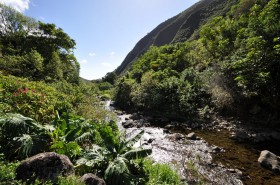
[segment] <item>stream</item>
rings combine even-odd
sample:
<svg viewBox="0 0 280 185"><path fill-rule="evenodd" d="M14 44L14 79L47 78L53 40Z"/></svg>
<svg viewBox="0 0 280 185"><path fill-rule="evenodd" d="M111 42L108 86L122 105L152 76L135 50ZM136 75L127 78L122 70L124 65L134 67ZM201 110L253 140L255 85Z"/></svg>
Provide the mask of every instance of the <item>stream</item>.
<svg viewBox="0 0 280 185"><path fill-rule="evenodd" d="M152 153L150 157L156 162L161 163L168 163L179 173L183 181L187 184L202 184L225 185L280 185L280 176L260 167L257 161L261 150L270 149L278 155L280 154L280 148L277 142L273 143L263 143L260 145L253 146L245 143L239 143L229 138L229 131L225 130L210 130L208 131L199 129L195 130L184 130L169 129L152 126L148 123L143 122L143 116L138 120L142 125L134 126L124 129L123 124L132 119L133 115L114 110L114 107L110 106L111 101L107 101L105 106L107 110L115 111L118 115L118 126L121 131L125 133L127 138L129 138L144 130L144 134L135 146L136 147L152 148ZM189 138L188 135L191 132L195 132L195 138ZM272 149L271 146L278 146Z"/></svg>

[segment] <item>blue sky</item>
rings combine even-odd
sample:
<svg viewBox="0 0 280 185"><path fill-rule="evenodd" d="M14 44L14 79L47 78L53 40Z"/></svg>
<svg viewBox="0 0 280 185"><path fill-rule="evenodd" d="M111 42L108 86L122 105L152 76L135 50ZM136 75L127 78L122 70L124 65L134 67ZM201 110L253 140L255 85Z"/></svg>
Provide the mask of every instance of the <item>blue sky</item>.
<svg viewBox="0 0 280 185"><path fill-rule="evenodd" d="M111 72L119 66L128 53L140 39L162 22L176 15L198 1L199 0L0 0L0 2L12 6L26 15L46 23L54 23L58 27L62 28L70 37L76 41L76 48L74 52L81 66L80 76L90 80L103 77L107 72Z"/></svg>

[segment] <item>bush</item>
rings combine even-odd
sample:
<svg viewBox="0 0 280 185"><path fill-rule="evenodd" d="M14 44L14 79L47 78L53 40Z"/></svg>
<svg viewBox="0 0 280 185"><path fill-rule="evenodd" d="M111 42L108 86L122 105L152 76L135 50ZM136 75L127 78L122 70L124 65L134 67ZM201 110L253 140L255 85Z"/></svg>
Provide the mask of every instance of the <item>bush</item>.
<svg viewBox="0 0 280 185"><path fill-rule="evenodd" d="M0 92L2 97L0 103L8 108L3 110L4 113L10 112L19 113L32 118L42 123L47 123L54 119L56 115L56 110L60 113L64 112L72 108L71 101L72 96L67 96L54 88L49 86L43 82L31 82L26 79L9 76L4 76L0 74L0 82L2 90Z"/></svg>

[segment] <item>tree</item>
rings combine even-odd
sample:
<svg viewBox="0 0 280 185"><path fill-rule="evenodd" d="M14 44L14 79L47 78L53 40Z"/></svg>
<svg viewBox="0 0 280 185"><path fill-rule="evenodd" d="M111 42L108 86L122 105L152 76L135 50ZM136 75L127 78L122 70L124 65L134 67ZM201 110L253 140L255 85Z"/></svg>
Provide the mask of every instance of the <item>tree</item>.
<svg viewBox="0 0 280 185"><path fill-rule="evenodd" d="M61 68L62 66L60 58L58 53L53 51L51 60L46 64L44 74L45 72L46 80L48 81L52 81L61 80L63 77L63 72Z"/></svg>
<svg viewBox="0 0 280 185"><path fill-rule="evenodd" d="M79 83L79 65L73 53L73 49L75 48L75 41L66 33L61 28L57 28L55 24L50 24L36 21L35 19L28 17L7 6L0 4L0 55L3 56L3 63L0 67L10 73L14 75L27 77L34 80L39 80L48 78L51 81L63 79L71 83ZM20 65L24 72L17 71ZM9 59L15 58L14 62ZM51 75L47 74L49 71ZM44 76L48 75L48 77Z"/></svg>
<svg viewBox="0 0 280 185"><path fill-rule="evenodd" d="M105 77L102 78L103 83L104 82L108 82L112 85L114 85L116 81L117 77L116 73L114 72L110 72L106 74Z"/></svg>

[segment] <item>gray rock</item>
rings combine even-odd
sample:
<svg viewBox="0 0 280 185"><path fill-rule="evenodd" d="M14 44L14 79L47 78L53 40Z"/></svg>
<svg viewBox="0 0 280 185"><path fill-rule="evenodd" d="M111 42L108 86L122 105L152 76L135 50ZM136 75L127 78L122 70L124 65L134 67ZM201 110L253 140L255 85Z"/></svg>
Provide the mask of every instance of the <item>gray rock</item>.
<svg viewBox="0 0 280 185"><path fill-rule="evenodd" d="M192 132L187 135L187 139L194 140L198 139L197 138L196 134L193 132Z"/></svg>
<svg viewBox="0 0 280 185"><path fill-rule="evenodd" d="M273 171L277 173L280 173L280 158L274 154L267 150L263 150L265 151L262 151L259 158L258 159L258 163L265 168L266 168Z"/></svg>
<svg viewBox="0 0 280 185"><path fill-rule="evenodd" d="M150 138L150 140L149 138L147 142L149 143L149 144L153 142L155 139L156 138Z"/></svg>
<svg viewBox="0 0 280 185"><path fill-rule="evenodd" d="M218 153L223 151L223 149L217 146L213 146L215 147L212 147L212 152L214 153Z"/></svg>
<svg viewBox="0 0 280 185"><path fill-rule="evenodd" d="M164 127L166 129L174 129L175 127L175 125L169 124Z"/></svg>
<svg viewBox="0 0 280 185"><path fill-rule="evenodd" d="M62 175L63 176L68 176L74 174L74 170L73 165L67 156L63 155L60 155L54 152L48 152L44 153L41 153L29 158L28 158L19 165L16 169L16 178L23 181L32 182L37 178L44 181L51 180L49 181L56 182L58 177L58 176Z"/></svg>
<svg viewBox="0 0 280 185"><path fill-rule="evenodd" d="M151 126L149 122L144 122L143 125L144 127L148 127Z"/></svg>
<svg viewBox="0 0 280 185"><path fill-rule="evenodd" d="M136 120L141 118L140 117L137 113L133 113L130 117L130 119Z"/></svg>
<svg viewBox="0 0 280 185"><path fill-rule="evenodd" d="M167 129L163 129L163 133L168 133L166 134L171 133L171 132Z"/></svg>
<svg viewBox="0 0 280 185"><path fill-rule="evenodd" d="M128 120L122 123L123 127L126 128L130 128L135 126L135 125L134 121L130 119L131 120Z"/></svg>
<svg viewBox="0 0 280 185"><path fill-rule="evenodd" d="M237 169L227 169L228 172L236 174L239 179L242 179L243 174L241 170Z"/></svg>
<svg viewBox="0 0 280 185"><path fill-rule="evenodd" d="M91 173L87 173L89 174L85 174L81 177L81 181L85 183L87 185L106 185L105 181L102 179Z"/></svg>
<svg viewBox="0 0 280 185"><path fill-rule="evenodd" d="M173 133L175 134L172 134L166 137L169 139L173 141L177 141L185 138L186 137L182 134L178 133Z"/></svg>

